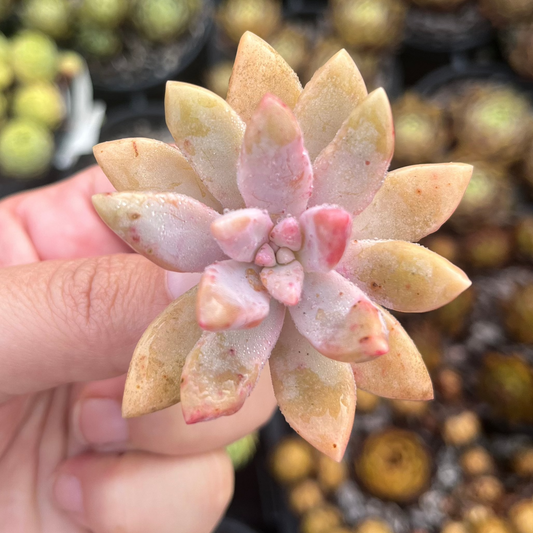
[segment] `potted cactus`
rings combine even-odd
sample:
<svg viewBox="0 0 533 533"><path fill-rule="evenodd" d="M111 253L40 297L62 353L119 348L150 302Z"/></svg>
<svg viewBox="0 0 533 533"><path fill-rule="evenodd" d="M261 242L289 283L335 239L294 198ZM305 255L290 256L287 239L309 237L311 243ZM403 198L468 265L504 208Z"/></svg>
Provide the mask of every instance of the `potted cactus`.
<svg viewBox="0 0 533 533"><path fill-rule="evenodd" d="M226 100L202 88L177 81L166 84L166 120L177 147L149 139L133 138L99 144L93 149L98 162L119 192L94 196L93 204L106 224L136 250L166 270L202 273L198 285L173 302L149 327L137 345L128 374L123 403L123 416L139 416L181 402L186 422L193 423L233 414L240 409L268 360L279 407L291 426L315 447L337 461L342 458L351 432L356 404L356 386L384 397L426 401L433 397L432 384L420 354L399 321L383 307L402 312L425 312L447 304L471 284L463 272L445 259L414 243L439 228L455 210L470 179L472 166L459 163L411 166L387 173L395 146L390 104L382 88L368 94L356 66L346 51L340 51L319 70L303 90L296 75L274 49L251 32L241 38Z"/></svg>

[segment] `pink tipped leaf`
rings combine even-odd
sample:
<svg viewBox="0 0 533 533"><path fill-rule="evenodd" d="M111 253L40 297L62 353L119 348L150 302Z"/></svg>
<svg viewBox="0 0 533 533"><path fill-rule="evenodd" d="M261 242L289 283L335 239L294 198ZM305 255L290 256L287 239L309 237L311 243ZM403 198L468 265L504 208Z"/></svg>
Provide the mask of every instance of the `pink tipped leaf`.
<svg viewBox="0 0 533 533"><path fill-rule="evenodd" d="M260 268L253 264L240 263L233 260L227 260L207 266L200 281L196 306L196 314L198 322L201 328L208 331L218 331L244 329L256 327L268 316L269 310L270 296L261 282L259 275Z"/></svg>
<svg viewBox="0 0 533 533"><path fill-rule="evenodd" d="M369 206L354 219L352 239L395 239L416 242L425 236L438 230L456 209L471 178L473 166L461 163L446 163L409 166L388 173L384 183Z"/></svg>
<svg viewBox="0 0 533 533"><path fill-rule="evenodd" d="M344 123L331 143L319 154L314 163L314 190L309 205L338 204L355 216L364 210L372 201L383 182L394 151L394 133L391 108L384 89L377 89L371 93L354 110Z"/></svg>
<svg viewBox="0 0 533 533"><path fill-rule="evenodd" d="M249 330L218 332L220 333L204 332L188 356L181 376L181 402L185 421L190 424L233 414L240 409L257 382L259 375L271 352L280 334L285 314L284 306L271 299L269 316L258 326Z"/></svg>
<svg viewBox="0 0 533 533"><path fill-rule="evenodd" d="M300 218L300 225L303 235L303 245L297 256L307 272L327 272L333 269L341 259L346 248L351 233L352 221L351 215L343 209L335 206L316 206L305 211Z"/></svg>
<svg viewBox="0 0 533 533"><path fill-rule="evenodd" d="M321 452L337 461L342 459L351 434L356 406L356 391L353 374L349 364L337 362L322 356L299 334L291 320L287 317L280 337L272 353L270 360L270 367L275 395L280 409L290 426L306 440Z"/></svg>
<svg viewBox="0 0 533 533"><path fill-rule="evenodd" d="M247 262L253 262L258 249L264 244L268 242L270 230L274 227L270 217L265 211L254 208L248 208L234 211L225 214L213 221L211 225L211 232L214 237L225 254L236 261Z"/></svg>
<svg viewBox="0 0 533 533"><path fill-rule="evenodd" d="M285 265L278 265L271 268L264 268L261 272L260 276L263 284L271 296L282 303L288 306L295 306L299 301L301 296L304 278L304 271L302 265L297 261L293 261Z"/></svg>
<svg viewBox="0 0 533 533"><path fill-rule="evenodd" d="M141 138L127 138L97 144L93 149L96 160L117 191L129 191L173 192L191 197L218 211L222 211L222 206L211 194L186 159L176 147L153 139Z"/></svg>
<svg viewBox="0 0 533 533"><path fill-rule="evenodd" d="M439 255L419 245L403 241L367 241L351 241L342 262L337 266L337 271L362 289L376 302L388 308L403 312L428 312L449 303L470 286L471 282L463 271Z"/></svg>
<svg viewBox="0 0 533 533"><path fill-rule="evenodd" d="M285 247L295 252L301 248L302 242L302 237L298 220L295 218L290 216L280 220L271 231L270 238L274 244L280 247Z"/></svg>
<svg viewBox="0 0 533 533"><path fill-rule="evenodd" d="M169 407L180 401L180 383L182 371L187 356L203 333L197 323L195 313L195 303L197 291L195 287L171 303L147 328L136 347L130 365L126 381L123 399L122 412L124 417L136 417Z"/></svg>
<svg viewBox="0 0 533 533"><path fill-rule="evenodd" d="M269 94L262 99L246 128L239 163L237 176L239 189L247 206L267 210L275 221L287 214L298 216L305 210L312 191L312 167L303 143L302 135L298 124L292 112L277 98Z"/></svg>
<svg viewBox="0 0 533 533"><path fill-rule="evenodd" d="M276 259L275 252L269 244L264 244L258 251L255 257L254 261L256 265L263 267L271 267L276 265Z"/></svg>
<svg viewBox="0 0 533 533"><path fill-rule="evenodd" d="M265 94L269 93L274 95L292 109L295 105L300 95L302 88L297 76L287 63L274 48L257 36L250 32L245 32L240 40L229 84L227 95L227 102L240 116L243 121L248 122Z"/></svg>
<svg viewBox="0 0 533 533"><path fill-rule="evenodd" d="M136 251L167 270L182 272L200 272L211 263L226 257L217 244L210 231L211 224L220 214L195 199L175 193L127 192L94 195L92 199L95 209L106 224L119 236Z"/></svg>
<svg viewBox="0 0 533 533"><path fill-rule="evenodd" d="M181 82L168 82L166 87L165 106L167 125L178 147L207 188L224 208L237 209L245 206L237 186L236 177L236 169L239 151L242 143L245 126L237 114L223 99L206 89Z"/></svg>
<svg viewBox="0 0 533 533"><path fill-rule="evenodd" d="M389 352L381 357L371 361L359 364L352 364L353 371L358 388L386 398L417 401L433 399L433 388L431 380L421 355L412 340L399 323L386 309L381 308L389 334Z"/></svg>
<svg viewBox="0 0 533 533"><path fill-rule="evenodd" d="M354 62L346 50L340 50L327 63L317 70L305 87L294 110L303 132L306 146L312 162L323 149L331 142L346 119L360 102L367 96L367 91L362 77Z"/></svg>
<svg viewBox="0 0 533 533"><path fill-rule="evenodd" d="M299 332L323 355L342 362L358 362L370 360L388 352L387 338L388 334L381 313L361 290L336 272L332 271L327 273L306 273L300 302L295 306L290 308L290 313Z"/></svg>

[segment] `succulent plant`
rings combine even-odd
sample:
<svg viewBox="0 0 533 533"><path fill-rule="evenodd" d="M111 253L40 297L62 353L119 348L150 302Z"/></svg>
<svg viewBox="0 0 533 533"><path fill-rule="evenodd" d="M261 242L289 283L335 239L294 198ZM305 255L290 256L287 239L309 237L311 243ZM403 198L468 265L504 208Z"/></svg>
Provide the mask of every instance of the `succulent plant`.
<svg viewBox="0 0 533 533"><path fill-rule="evenodd" d="M468 476L475 476L493 473L495 469L495 465L493 459L486 449L480 446L476 446L469 449L462 454L460 461L463 472Z"/></svg>
<svg viewBox="0 0 533 533"><path fill-rule="evenodd" d="M355 529L355 533L394 533L388 523L378 518L368 518L359 523Z"/></svg>
<svg viewBox="0 0 533 533"><path fill-rule="evenodd" d="M256 433L252 433L226 446L226 450L231 460L233 466L236 471L246 466L252 459L255 454L257 447L258 436Z"/></svg>
<svg viewBox="0 0 533 533"><path fill-rule="evenodd" d="M17 178L32 178L44 172L48 167L53 155L54 146L53 137L47 128L33 121L26 119L19 118L9 121L0 132L0 169L6 175Z"/></svg>
<svg viewBox="0 0 533 533"><path fill-rule="evenodd" d="M221 61L210 68L207 73L206 80L206 85L208 89L223 98L226 97L233 65L233 63L229 61Z"/></svg>
<svg viewBox="0 0 533 533"><path fill-rule="evenodd" d="M479 394L488 404L493 415L511 423L520 422L533 422L533 375L528 364L518 355L506 355L495 353L490 353L485 356L479 379Z"/></svg>
<svg viewBox="0 0 533 533"><path fill-rule="evenodd" d="M12 68L8 62L0 58L0 92L10 87L13 82L14 78L14 73Z"/></svg>
<svg viewBox="0 0 533 533"><path fill-rule="evenodd" d="M314 460L311 447L306 442L299 438L293 437L285 439L278 444L271 458L271 471L275 479L281 483L288 484L292 484L302 480L309 476L313 472L314 466Z"/></svg>
<svg viewBox="0 0 533 533"><path fill-rule="evenodd" d="M62 94L57 86L51 83L43 82L19 87L15 90L13 101L13 115L32 119L42 124L52 130L56 129L61 123L65 115L65 105Z"/></svg>
<svg viewBox="0 0 533 533"><path fill-rule="evenodd" d="M29 83L39 81L53 81L57 74L58 58L58 52L54 41L44 34L33 30L26 30L21 32L12 39L10 50L11 65L18 80L23 83Z"/></svg>
<svg viewBox="0 0 533 533"><path fill-rule="evenodd" d="M408 502L419 496L429 483L432 468L430 455L416 433L395 428L371 435L365 442L362 451L356 461L355 468L359 478L368 491L380 498L392 500L398 502Z"/></svg>
<svg viewBox="0 0 533 533"><path fill-rule="evenodd" d="M122 46L122 42L119 35L115 29L103 27L94 24L84 23L79 28L76 37L77 45L82 53L101 59L110 58L120 53Z"/></svg>
<svg viewBox="0 0 533 533"><path fill-rule="evenodd" d="M524 77L533 78L533 22L528 22L520 21L520 23L511 26L501 33L501 39L503 42L503 47L511 67L517 72Z"/></svg>
<svg viewBox="0 0 533 533"><path fill-rule="evenodd" d="M533 344L533 284L530 283L524 286L517 286L511 295L504 303L503 307L506 312L505 317L505 324L507 331L512 339L520 343Z"/></svg>
<svg viewBox="0 0 533 533"><path fill-rule="evenodd" d="M466 259L471 267L480 269L489 268L500 268L507 264L511 256L513 243L509 232L501 228L495 227L485 227L477 230L465 236L463 243L463 247Z"/></svg>
<svg viewBox="0 0 533 533"><path fill-rule="evenodd" d="M128 10L131 6L129 0L82 0L79 10L79 18L85 23L91 23L102 27L115 28L122 23L128 13Z"/></svg>
<svg viewBox="0 0 533 533"><path fill-rule="evenodd" d="M472 411L464 411L458 414L450 416L444 422L442 431L445 442L454 446L463 446L471 443L479 437L481 430L481 424L478 416Z"/></svg>
<svg viewBox="0 0 533 533"><path fill-rule="evenodd" d="M442 160L446 148L450 140L448 127L443 109L412 92L406 94L392 106L396 133L394 163L400 165L406 165L423 162L432 162Z"/></svg>
<svg viewBox="0 0 533 533"><path fill-rule="evenodd" d="M299 72L301 71L308 58L310 42L308 37L304 31L296 25L286 24L282 28L269 38L268 42L272 45L274 49L278 52L294 71Z"/></svg>
<svg viewBox="0 0 533 533"><path fill-rule="evenodd" d="M522 94L512 87L493 85L488 83L470 88L453 106L454 130L459 145L470 153L472 157L477 156L506 164L517 161L523 155L532 130L531 106L527 98Z"/></svg>
<svg viewBox="0 0 533 533"><path fill-rule="evenodd" d="M225 32L233 41L237 43L246 31L250 31L262 38L267 39L276 30L280 23L281 19L281 2L278 0L225 0L219 9L218 14L218 19Z"/></svg>
<svg viewBox="0 0 533 533"><path fill-rule="evenodd" d="M301 533L323 533L330 532L335 528L341 524L341 513L336 507L330 504L325 504L321 506L310 510L303 518L301 525Z"/></svg>
<svg viewBox="0 0 533 533"><path fill-rule="evenodd" d="M67 0L28 0L23 3L21 17L25 27L32 28L43 32L55 39L63 39L68 37L71 33L72 15L72 3Z"/></svg>
<svg viewBox="0 0 533 533"><path fill-rule="evenodd" d="M306 479L290 489L288 500L290 508L298 515L302 515L317 507L321 506L324 502L324 496L317 482L311 479Z"/></svg>
<svg viewBox="0 0 533 533"><path fill-rule="evenodd" d="M515 22L521 22L525 20L533 18L533 5L530 0L479 0L480 7L484 15L491 20L492 23L498 26L503 26Z"/></svg>
<svg viewBox="0 0 533 533"><path fill-rule="evenodd" d="M326 493L332 493L348 478L348 470L346 462L336 462L324 454L320 454L317 463L317 477L320 488Z"/></svg>
<svg viewBox="0 0 533 533"><path fill-rule="evenodd" d="M406 8L402 0L333 0L332 9L333 23L342 41L348 45L359 49L366 48L375 49L390 48L399 43L402 38Z"/></svg>
<svg viewBox="0 0 533 533"><path fill-rule="evenodd" d="M187 0L153 0L146 2L141 0L136 3L132 18L135 25L144 36L151 41L160 42L168 42L178 37L186 30L191 19L191 14Z"/></svg>
<svg viewBox="0 0 533 533"><path fill-rule="evenodd" d="M533 533L533 500L521 500L513 505L509 511L509 518L514 528L517 533Z"/></svg>
<svg viewBox="0 0 533 533"><path fill-rule="evenodd" d="M379 305L405 312L424 312L446 304L471 284L462 270L414 242L435 230L449 217L468 183L473 168L463 164L421 165L386 173L393 151L393 128L390 106L383 89L368 94L357 68L345 50L337 53L302 90L296 75L273 48L249 32L240 42L226 101L207 90L181 82L168 82L166 97L166 121L179 149L148 139L124 139L95 146L95 157L119 192L94 196L93 202L102 219L134 249L165 269L183 272L203 272L199 285L172 303L148 328L134 352L124 395L123 415L138 416L180 402L186 422L192 423L232 414L240 409L268 359L278 405L291 426L318 449L338 461L342 458L353 424L356 385L372 393L397 399L427 400L434 396L430 379L419 352L397 320Z"/></svg>
<svg viewBox="0 0 533 533"><path fill-rule="evenodd" d="M82 56L76 52L69 50L60 53L58 63L58 73L63 76L70 80L74 78L80 74L85 68L85 64L84 60Z"/></svg>

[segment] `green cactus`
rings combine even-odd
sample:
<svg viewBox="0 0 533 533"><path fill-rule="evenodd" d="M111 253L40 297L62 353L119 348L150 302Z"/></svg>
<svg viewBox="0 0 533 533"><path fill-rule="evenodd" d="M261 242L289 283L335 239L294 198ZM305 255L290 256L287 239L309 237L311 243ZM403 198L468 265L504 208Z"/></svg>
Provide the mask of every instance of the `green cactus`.
<svg viewBox="0 0 533 533"><path fill-rule="evenodd" d="M65 104L61 93L56 85L50 83L43 82L19 87L15 92L13 100L13 112L15 116L31 119L42 124L52 130L56 129L61 123L65 115Z"/></svg>
<svg viewBox="0 0 533 533"><path fill-rule="evenodd" d="M24 26L41 31L49 35L55 39L64 39L69 37L71 31L72 13L72 4L67 0L27 0L23 5L21 16Z"/></svg>
<svg viewBox="0 0 533 533"><path fill-rule="evenodd" d="M54 143L52 134L44 127L38 123L24 118L16 118L7 123L0 133L0 168L3 173L8 176L22 179L35 177L46 171L51 161L54 150Z"/></svg>
<svg viewBox="0 0 533 533"><path fill-rule="evenodd" d="M191 18L191 15L187 0L153 0L149 2L138 1L133 12L133 22L140 32L148 39L155 42L167 42L176 38L186 30Z"/></svg>
<svg viewBox="0 0 533 533"><path fill-rule="evenodd" d="M57 74L58 60L58 52L54 41L44 34L33 30L26 30L21 32L13 38L10 49L11 65L18 80L23 83L30 83L38 81L53 81Z"/></svg>
<svg viewBox="0 0 533 533"><path fill-rule="evenodd" d="M128 11L131 6L129 0L83 0L79 12L79 16L83 24L92 24L108 28L115 28L123 22L127 15Z"/></svg>

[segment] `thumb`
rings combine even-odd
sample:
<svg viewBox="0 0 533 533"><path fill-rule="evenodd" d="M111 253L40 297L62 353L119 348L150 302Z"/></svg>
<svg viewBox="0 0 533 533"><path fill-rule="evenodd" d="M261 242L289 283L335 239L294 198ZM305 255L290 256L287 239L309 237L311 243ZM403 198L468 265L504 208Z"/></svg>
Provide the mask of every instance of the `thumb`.
<svg viewBox="0 0 533 533"><path fill-rule="evenodd" d="M148 325L170 302L196 283L199 278L197 274L179 274L164 271L140 256L129 253L70 261L49 261L8 268L0 270L0 369L0 392L8 395L32 392L71 382L104 379L125 373L136 343Z"/></svg>

